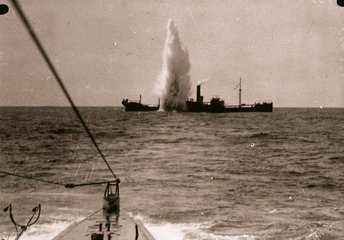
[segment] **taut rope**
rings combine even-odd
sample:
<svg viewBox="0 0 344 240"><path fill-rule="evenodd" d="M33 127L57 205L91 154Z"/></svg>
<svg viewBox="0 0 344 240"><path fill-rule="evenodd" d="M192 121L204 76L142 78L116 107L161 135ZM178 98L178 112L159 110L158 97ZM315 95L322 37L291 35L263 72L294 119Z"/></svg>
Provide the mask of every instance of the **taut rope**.
<svg viewBox="0 0 344 240"><path fill-rule="evenodd" d="M92 142L93 143L104 162L115 179L117 179L117 177L111 168L105 157L99 147L93 135L90 131L85 122L77 107L75 105L62 80L59 75L42 45L39 39L35 33L32 27L20 5L16 0L11 0L12 3L19 14L20 17L28 32L48 66L69 102L72 107L75 114L87 133Z"/></svg>

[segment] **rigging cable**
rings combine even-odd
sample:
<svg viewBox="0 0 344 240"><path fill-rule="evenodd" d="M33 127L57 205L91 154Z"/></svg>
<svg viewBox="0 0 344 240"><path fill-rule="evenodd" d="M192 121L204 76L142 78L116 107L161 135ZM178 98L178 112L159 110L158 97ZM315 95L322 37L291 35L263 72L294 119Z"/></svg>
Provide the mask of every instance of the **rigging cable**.
<svg viewBox="0 0 344 240"><path fill-rule="evenodd" d="M105 157L99 147L93 135L90 131L85 122L81 114L78 109L75 105L62 80L56 70L41 43L34 31L25 14L19 3L15 0L11 0L12 3L19 14L20 17L28 32L41 54L55 78L59 85L69 102L72 107L75 114L87 133L92 142L96 148L101 157L111 173L116 180L118 179L117 177L111 168Z"/></svg>
<svg viewBox="0 0 344 240"><path fill-rule="evenodd" d="M72 188L82 186L97 185L101 184L114 183L118 183L120 182L119 178L113 181L104 181L92 182L75 184L73 183L66 183L66 184L59 182L46 180L28 176L9 172L0 170L0 173L13 176L27 179L35 181L43 182L49 184L59 185L63 186L67 188Z"/></svg>
<svg viewBox="0 0 344 240"><path fill-rule="evenodd" d="M23 175L19 174L12 173L0 170L0 173L13 176L29 179L31 180L38 181L50 184L60 185L65 186L65 184L58 182L46 180L36 178Z"/></svg>

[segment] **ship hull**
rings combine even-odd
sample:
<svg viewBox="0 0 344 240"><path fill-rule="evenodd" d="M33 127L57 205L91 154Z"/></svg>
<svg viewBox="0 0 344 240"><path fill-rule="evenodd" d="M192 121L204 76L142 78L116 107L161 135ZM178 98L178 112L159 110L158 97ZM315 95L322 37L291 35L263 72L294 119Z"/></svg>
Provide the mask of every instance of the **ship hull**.
<svg viewBox="0 0 344 240"><path fill-rule="evenodd" d="M159 110L159 105L146 105L139 102L134 102L122 101L122 105L126 108L123 110L128 111L155 111Z"/></svg>
<svg viewBox="0 0 344 240"><path fill-rule="evenodd" d="M273 103L260 103L249 105L239 107L238 105L228 106L219 105L208 103L203 103L191 101L186 101L186 107L188 112L207 112L220 113L241 112L272 112L273 110Z"/></svg>

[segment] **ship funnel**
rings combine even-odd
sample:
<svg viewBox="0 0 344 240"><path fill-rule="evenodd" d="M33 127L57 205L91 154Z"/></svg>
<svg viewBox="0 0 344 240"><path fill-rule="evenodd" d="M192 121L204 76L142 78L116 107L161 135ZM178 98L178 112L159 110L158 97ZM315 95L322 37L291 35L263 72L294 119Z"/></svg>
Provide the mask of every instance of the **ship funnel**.
<svg viewBox="0 0 344 240"><path fill-rule="evenodd" d="M201 84L197 85L197 102L199 103L203 103L203 96L201 96L201 85L199 85Z"/></svg>

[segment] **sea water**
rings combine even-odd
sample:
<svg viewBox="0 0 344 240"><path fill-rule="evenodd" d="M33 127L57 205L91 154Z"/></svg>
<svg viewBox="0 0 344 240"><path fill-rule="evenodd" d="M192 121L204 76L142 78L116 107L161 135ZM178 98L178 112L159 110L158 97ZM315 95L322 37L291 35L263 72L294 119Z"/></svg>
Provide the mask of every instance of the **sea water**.
<svg viewBox="0 0 344 240"><path fill-rule="evenodd" d="M271 113L220 113L136 112L123 112L121 108L96 107L80 109L88 125L111 167L120 179L121 207L135 218L140 219L156 239L171 240L186 240L279 239L344 239L344 109L310 108L277 108ZM17 222L25 224L32 215L32 208L38 204L42 205L42 213L37 223L29 227L21 239L51 239L70 224L85 217L101 207L101 200L105 186L92 186L67 189L62 186L66 183L80 183L112 179L110 173L70 108L58 107L1 107L0 112L1 153L0 158L1 170L36 178L61 183L61 185L51 184L0 174L0 208L12 203L13 215ZM0 212L0 239L15 239L15 229L10 220L8 212Z"/></svg>

